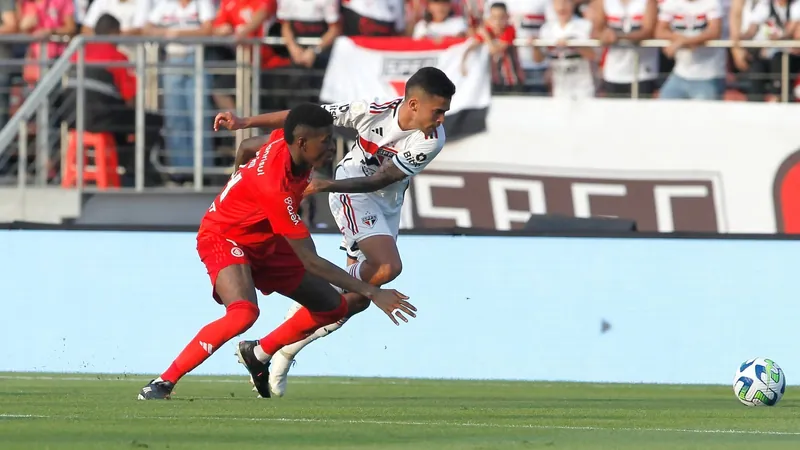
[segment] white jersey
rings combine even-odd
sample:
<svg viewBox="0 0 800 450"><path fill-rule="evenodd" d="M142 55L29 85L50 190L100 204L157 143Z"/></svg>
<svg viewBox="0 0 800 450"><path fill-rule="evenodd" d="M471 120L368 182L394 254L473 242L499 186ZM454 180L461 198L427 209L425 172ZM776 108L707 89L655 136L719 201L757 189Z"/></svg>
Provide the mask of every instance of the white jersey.
<svg viewBox="0 0 800 450"><path fill-rule="evenodd" d="M612 83L627 84L632 83L637 77L639 81L653 80L657 77L659 66L659 48L634 48L612 47L607 50L603 66L603 76L605 80ZM604 0L603 3L607 26L617 34L627 34L638 30L642 27L649 0L629 0L625 3L621 0ZM639 63L638 78L634 73L634 69L637 53L639 57Z"/></svg>
<svg viewBox="0 0 800 450"><path fill-rule="evenodd" d="M338 165L335 172L335 179L363 177L373 175L383 164L392 164L409 177L376 192L352 194L330 193L329 204L334 219L343 236L341 247L352 258L362 261L365 257L358 247L359 242L370 237L380 235L391 236L396 240L399 232L404 195L411 177L421 172L440 152L445 142L444 128L439 126L431 136L416 130L403 131L398 124L398 110L404 99L398 98L393 100L372 102L361 100L341 104L323 105L333 116L335 125L355 129L359 134L352 149Z"/></svg>
<svg viewBox="0 0 800 450"><path fill-rule="evenodd" d="M553 49L549 52L552 75L552 97L557 98L585 98L594 97L595 89L591 63L580 55L576 49L569 48ZM540 34L541 39L554 40L582 40L591 38L592 24L588 20L575 16L563 26L557 19L548 20L542 28Z"/></svg>
<svg viewBox="0 0 800 450"><path fill-rule="evenodd" d="M722 4L720 0L667 0L662 4L659 14L659 21L668 22L673 32L689 36L695 36L701 34L709 25L712 20L722 19L723 15ZM673 73L682 78L690 80L707 80L725 77L727 60L726 48L719 48L698 47L693 49L684 47L676 52Z"/></svg>
<svg viewBox="0 0 800 450"><path fill-rule="evenodd" d="M398 98L393 100L372 102L361 100L345 103L322 105L334 116L334 125L354 129L359 134L351 150L339 164L337 168L337 178L353 178L373 175L383 164L393 164L409 177L414 176L423 170L440 152L445 142L445 135L443 127L439 126L432 135L427 136L419 130L402 130L398 123L398 110L404 98ZM403 198L410 179L406 178L371 194L385 214L399 213L403 203Z"/></svg>

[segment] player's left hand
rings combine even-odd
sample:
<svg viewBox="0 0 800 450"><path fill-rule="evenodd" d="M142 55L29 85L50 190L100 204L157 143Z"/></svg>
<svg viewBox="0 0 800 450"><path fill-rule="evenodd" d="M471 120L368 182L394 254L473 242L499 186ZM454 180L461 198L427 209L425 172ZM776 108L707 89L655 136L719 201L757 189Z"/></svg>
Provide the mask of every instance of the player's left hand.
<svg viewBox="0 0 800 450"><path fill-rule="evenodd" d="M371 301L383 311L395 324L399 326L398 318L408 324L408 319L404 313L410 317L415 319L417 309L413 305L406 301L408 297L401 293L393 289L379 289L377 293L372 297Z"/></svg>
<svg viewBox="0 0 800 450"><path fill-rule="evenodd" d="M327 192L327 190L332 184L331 180L317 178L313 178L304 191L303 197L307 197L314 194L322 192Z"/></svg>

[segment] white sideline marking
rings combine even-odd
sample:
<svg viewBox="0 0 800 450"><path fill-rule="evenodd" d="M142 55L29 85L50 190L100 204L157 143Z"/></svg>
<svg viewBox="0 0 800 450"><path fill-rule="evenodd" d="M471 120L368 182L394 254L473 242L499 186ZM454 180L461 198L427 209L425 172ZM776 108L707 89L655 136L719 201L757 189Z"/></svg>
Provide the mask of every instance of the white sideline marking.
<svg viewBox="0 0 800 450"><path fill-rule="evenodd" d="M587 426L570 426L519 424L502 424L467 422L445 422L441 421L421 422L417 421L359 420L324 419L306 418L256 418L213 416L170 416L144 417L138 416L126 418L151 420L156 419L166 419L170 420L177 419L199 419L262 422L316 423L329 424L391 425L396 426L446 426L464 428L492 428L515 429L560 430L585 431L613 431L636 432L656 432L679 433L753 435L796 436L800 436L800 432L745 430L697 429L652 428L642 427L609 427Z"/></svg>
<svg viewBox="0 0 800 450"><path fill-rule="evenodd" d="M17 419L22 418L48 418L49 416L40 415L24 414L0 414L0 419L7 418Z"/></svg>

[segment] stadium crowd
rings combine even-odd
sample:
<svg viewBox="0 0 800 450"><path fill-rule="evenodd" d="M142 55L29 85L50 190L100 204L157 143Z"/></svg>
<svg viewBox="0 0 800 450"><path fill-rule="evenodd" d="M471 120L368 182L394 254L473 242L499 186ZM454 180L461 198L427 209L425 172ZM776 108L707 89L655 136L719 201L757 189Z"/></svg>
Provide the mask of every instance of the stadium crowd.
<svg viewBox="0 0 800 450"><path fill-rule="evenodd" d="M489 47L493 88L496 93L523 93L528 95L630 97L635 80L639 96L656 98L778 100L781 89L781 56L787 51L792 81L800 70L800 58L794 49L703 48L703 41L729 38L736 41L794 39L800 32L800 2L785 0L449 0L0 0L0 34L30 34L35 36L112 35L141 35L168 38L200 36L281 37L286 45L261 47L260 85L266 94L261 97L261 111L289 108L302 101L314 101L336 36L401 36L435 40L445 37L473 37L475 46ZM195 60L194 47L171 42L161 47L160 112L147 113L147 148L163 148L158 160L165 166L187 168L186 172L169 174L168 183L189 183L193 163L194 97L195 75L189 70L170 70L168 66L191 66ZM120 149L120 165L132 170L133 100L136 94L135 78L125 69L95 67L86 71L87 85L86 129L95 132L112 131ZM23 58L27 61L21 73L25 86L34 86L41 74L36 61L44 51L50 60L59 56L67 44L53 41L44 44L0 45L0 58ZM208 122L218 110L235 110L235 76L205 74L203 100ZM538 37L554 40L596 38L608 45L657 38L672 42L667 48L569 48L561 44L552 47L512 46L513 39L530 40ZM95 43L87 45L87 62L131 61L137 56L132 46ZM231 147L209 132L203 135L204 166L227 165L232 161L218 149ZM66 121L74 123L75 83L68 84L55 103ZM9 104L14 69L0 68L0 114L13 110ZM211 63L236 60L234 47L221 45L206 48L204 58ZM147 158L149 185L163 182ZM318 46L298 45L299 37L320 37Z"/></svg>

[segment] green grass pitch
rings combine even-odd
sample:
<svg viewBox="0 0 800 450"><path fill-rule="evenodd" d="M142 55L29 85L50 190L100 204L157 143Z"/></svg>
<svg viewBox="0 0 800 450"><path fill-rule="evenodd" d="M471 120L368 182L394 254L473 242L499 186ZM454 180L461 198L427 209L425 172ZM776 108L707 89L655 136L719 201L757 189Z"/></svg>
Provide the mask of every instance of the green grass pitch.
<svg viewBox="0 0 800 450"><path fill-rule="evenodd" d="M453 381L344 378L291 378L287 397L279 399L256 399L246 377L186 377L178 386L171 401L136 401L136 395L148 378L142 376L88 375L56 375L36 373L0 373L0 449L237 449L438 449L529 449L800 449L800 402L793 399L793 387L776 407L747 408L738 402L729 386L643 385L534 382Z"/></svg>

